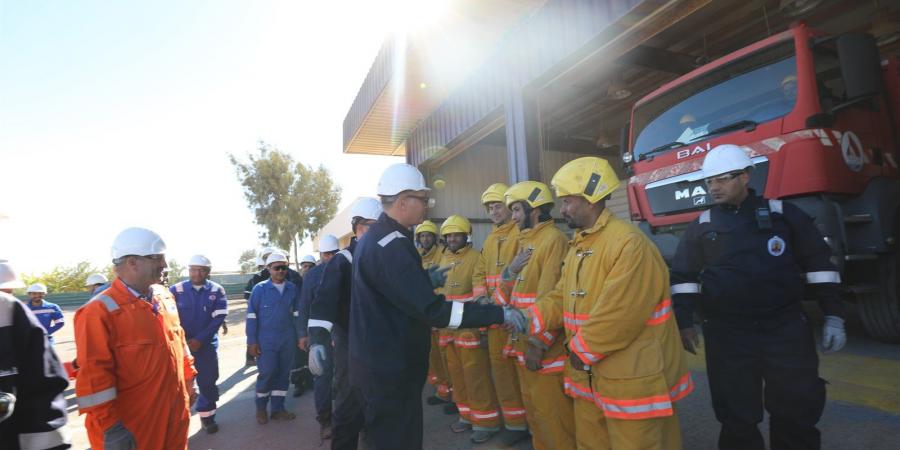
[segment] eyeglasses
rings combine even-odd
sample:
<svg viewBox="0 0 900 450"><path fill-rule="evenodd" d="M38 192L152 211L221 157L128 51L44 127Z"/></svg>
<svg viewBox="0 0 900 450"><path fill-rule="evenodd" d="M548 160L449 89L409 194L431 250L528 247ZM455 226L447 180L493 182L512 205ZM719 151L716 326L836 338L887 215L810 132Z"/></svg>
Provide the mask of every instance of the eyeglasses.
<svg viewBox="0 0 900 450"><path fill-rule="evenodd" d="M736 171L738 172L733 172L714 177L708 178L704 180L707 186L711 185L715 183L724 183L730 181L735 178L743 174L743 171Z"/></svg>
<svg viewBox="0 0 900 450"><path fill-rule="evenodd" d="M136 255L142 258L149 259L155 261L160 261L164 259L164 255L162 254L156 254L152 255Z"/></svg>
<svg viewBox="0 0 900 450"><path fill-rule="evenodd" d="M286 265L281 265L279 266L274 266L270 268L270 270L275 271L284 271L288 270L288 266Z"/></svg>
<svg viewBox="0 0 900 450"><path fill-rule="evenodd" d="M435 200L434 198L430 198L426 196L420 196L407 194L406 196L412 198L414 198L420 201L428 208L433 208L435 205Z"/></svg>

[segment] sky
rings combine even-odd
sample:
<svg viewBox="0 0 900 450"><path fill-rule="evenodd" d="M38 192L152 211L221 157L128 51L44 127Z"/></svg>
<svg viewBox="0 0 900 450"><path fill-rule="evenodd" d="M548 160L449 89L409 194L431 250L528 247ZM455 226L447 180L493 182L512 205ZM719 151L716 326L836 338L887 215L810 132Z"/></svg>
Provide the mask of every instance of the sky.
<svg viewBox="0 0 900 450"><path fill-rule="evenodd" d="M183 264L196 252L210 257L215 272L237 268L241 251L260 247L259 232L227 154L245 159L261 139L308 165L324 165L344 191L340 209L359 196L373 194L381 170L401 158L342 154L342 122L386 34L395 29L410 0L320 2L298 1L90 1L0 0L0 259L8 259L22 273L40 273L56 266L88 261L101 267L109 262L110 245L118 232L132 225L157 231L167 243L169 256ZM301 250L301 255L312 250L308 242Z"/></svg>

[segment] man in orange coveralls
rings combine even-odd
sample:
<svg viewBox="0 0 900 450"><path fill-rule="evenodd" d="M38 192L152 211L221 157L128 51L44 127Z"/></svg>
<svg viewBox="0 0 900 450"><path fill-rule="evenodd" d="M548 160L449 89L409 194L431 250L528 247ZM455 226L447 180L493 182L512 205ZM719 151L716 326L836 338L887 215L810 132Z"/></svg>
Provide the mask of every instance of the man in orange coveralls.
<svg viewBox="0 0 900 450"><path fill-rule="evenodd" d="M76 383L76 399L80 413L87 414L85 423L93 450L114 450L138 448L142 450L187 449L189 409L195 398L194 379L196 373L179 319L176 304L170 292L159 284L163 271L167 266L164 255L166 247L159 235L144 228L128 228L117 236L111 249L117 277L112 284L79 309L74 318L77 359L80 365Z"/></svg>

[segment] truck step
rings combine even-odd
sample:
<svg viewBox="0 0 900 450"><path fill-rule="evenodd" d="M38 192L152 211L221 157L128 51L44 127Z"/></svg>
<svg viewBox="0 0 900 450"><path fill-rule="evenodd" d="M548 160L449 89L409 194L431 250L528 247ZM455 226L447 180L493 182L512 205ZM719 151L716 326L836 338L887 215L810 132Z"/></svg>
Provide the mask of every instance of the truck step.
<svg viewBox="0 0 900 450"><path fill-rule="evenodd" d="M878 259L878 254L848 254L844 256L845 261L859 261L874 260Z"/></svg>
<svg viewBox="0 0 900 450"><path fill-rule="evenodd" d="M871 214L867 213L862 214L855 214L844 216L844 222L849 224L871 223L873 219Z"/></svg>

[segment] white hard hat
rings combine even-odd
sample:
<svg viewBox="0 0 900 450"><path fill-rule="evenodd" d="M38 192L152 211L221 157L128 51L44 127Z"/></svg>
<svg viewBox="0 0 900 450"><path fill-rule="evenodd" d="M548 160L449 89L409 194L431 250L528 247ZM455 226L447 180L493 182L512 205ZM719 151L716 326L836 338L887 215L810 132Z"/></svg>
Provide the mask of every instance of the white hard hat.
<svg viewBox="0 0 900 450"><path fill-rule="evenodd" d="M16 272L8 262L2 262L0 265L0 289L11 289L24 288L25 284L20 280Z"/></svg>
<svg viewBox="0 0 900 450"><path fill-rule="evenodd" d="M157 233L145 228L134 227L123 230L115 239L112 246L112 257L114 260L128 255L145 256L165 253L166 249L166 245L162 239Z"/></svg>
<svg viewBox="0 0 900 450"><path fill-rule="evenodd" d="M330 252L339 250L340 245L338 239L334 235L328 234L323 236L319 242L319 252Z"/></svg>
<svg viewBox="0 0 900 450"><path fill-rule="evenodd" d="M267 256L276 251L278 250L272 247L265 247L261 250L260 255L261 256Z"/></svg>
<svg viewBox="0 0 900 450"><path fill-rule="evenodd" d="M261 256L257 256L255 262L257 266L263 266L265 265L265 261Z"/></svg>
<svg viewBox="0 0 900 450"><path fill-rule="evenodd" d="M288 262L287 256L284 254L277 251L274 251L267 257L266 262L266 267L276 262Z"/></svg>
<svg viewBox="0 0 900 450"><path fill-rule="evenodd" d="M99 284L104 284L108 282L107 277L99 273L95 273L87 277L85 284L85 286L91 286Z"/></svg>
<svg viewBox="0 0 900 450"><path fill-rule="evenodd" d="M210 268L211 264L210 260L206 257L198 254L191 257L189 261L188 266L200 266Z"/></svg>
<svg viewBox="0 0 900 450"><path fill-rule="evenodd" d="M392 165L385 169L380 178L378 183L377 192L378 196L392 196L408 190L417 191L426 191L431 190L426 187L424 177L420 171L414 166L404 163Z"/></svg>
<svg viewBox="0 0 900 450"><path fill-rule="evenodd" d="M29 288L25 291L28 293L42 293L46 294L48 291L46 285L45 285L41 283L35 283L28 287Z"/></svg>
<svg viewBox="0 0 900 450"><path fill-rule="evenodd" d="M754 165L746 151L740 146L729 144L724 144L714 147L705 157L702 166L703 177L708 178L732 172L746 169Z"/></svg>
<svg viewBox="0 0 900 450"><path fill-rule="evenodd" d="M316 260L314 256L310 254L306 254L303 258L302 257L300 262L303 263L309 263L316 264Z"/></svg>
<svg viewBox="0 0 900 450"><path fill-rule="evenodd" d="M351 218L359 217L370 220L377 220L383 211L380 200L370 197L362 197L357 200L351 208L350 213Z"/></svg>

